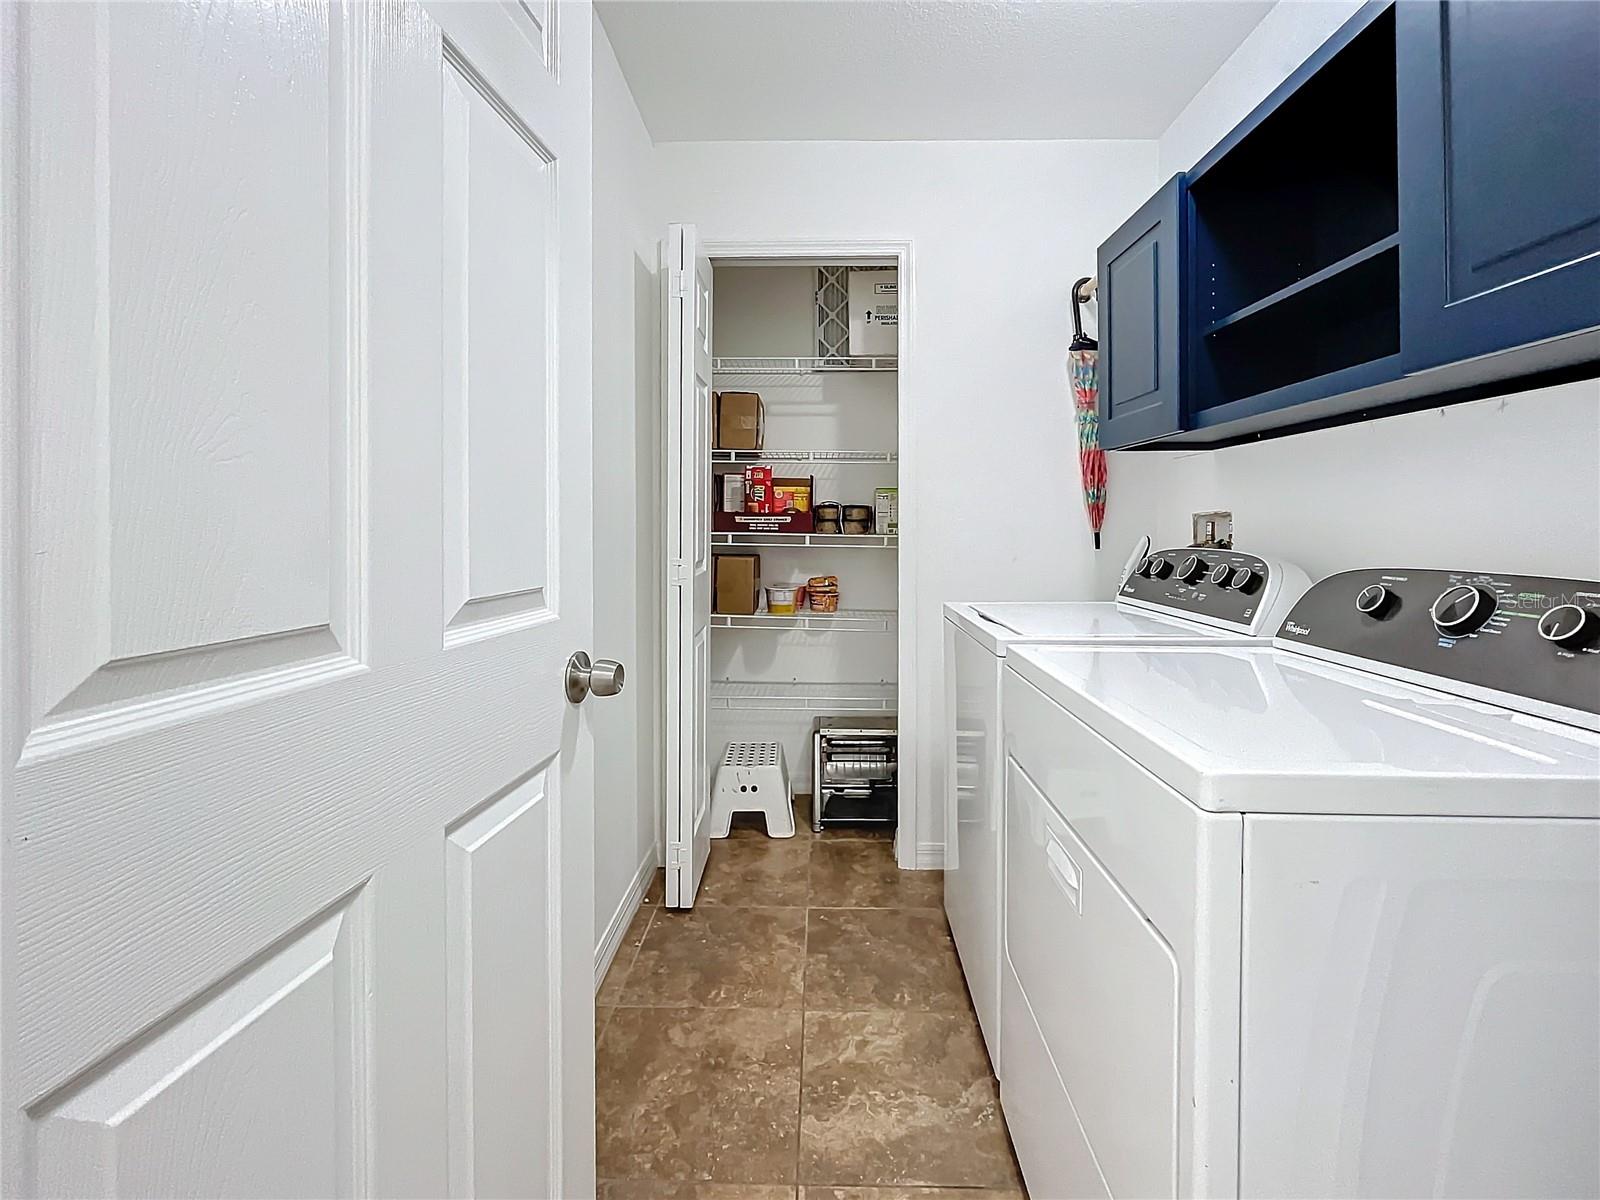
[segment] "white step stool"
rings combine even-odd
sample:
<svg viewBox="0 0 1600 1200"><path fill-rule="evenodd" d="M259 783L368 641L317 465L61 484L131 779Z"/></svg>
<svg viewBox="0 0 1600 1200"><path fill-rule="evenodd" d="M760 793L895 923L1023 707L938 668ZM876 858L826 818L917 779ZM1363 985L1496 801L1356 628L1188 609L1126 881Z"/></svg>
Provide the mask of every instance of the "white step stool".
<svg viewBox="0 0 1600 1200"><path fill-rule="evenodd" d="M774 741L756 742L736 741L728 744L721 764L716 773L713 789L710 837L724 838L730 835L732 818L735 812L761 812L765 818L767 836L774 838L792 838L796 832L789 781L781 743Z"/></svg>

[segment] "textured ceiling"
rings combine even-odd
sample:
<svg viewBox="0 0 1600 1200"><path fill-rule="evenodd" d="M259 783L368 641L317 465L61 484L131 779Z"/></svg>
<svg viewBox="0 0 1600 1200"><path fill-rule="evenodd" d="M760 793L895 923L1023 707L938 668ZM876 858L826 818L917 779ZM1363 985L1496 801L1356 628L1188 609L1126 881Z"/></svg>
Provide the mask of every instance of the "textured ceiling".
<svg viewBox="0 0 1600 1200"><path fill-rule="evenodd" d="M654 140L891 140L1156 138L1272 6L1272 0L1013 0L598 0L600 17Z"/></svg>

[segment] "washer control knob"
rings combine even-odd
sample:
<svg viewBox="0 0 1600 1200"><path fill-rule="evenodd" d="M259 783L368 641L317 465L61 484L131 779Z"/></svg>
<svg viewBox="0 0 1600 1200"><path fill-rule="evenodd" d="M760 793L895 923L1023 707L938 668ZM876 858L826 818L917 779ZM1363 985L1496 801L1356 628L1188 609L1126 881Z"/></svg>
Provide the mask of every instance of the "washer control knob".
<svg viewBox="0 0 1600 1200"><path fill-rule="evenodd" d="M1544 613L1538 623L1538 632L1542 638L1563 649L1577 649L1594 640L1600 632L1600 612L1575 603L1566 603L1551 608Z"/></svg>
<svg viewBox="0 0 1600 1200"><path fill-rule="evenodd" d="M1229 579L1228 586L1247 595L1252 593L1260 587L1262 580L1261 574L1249 566L1240 566L1232 569Z"/></svg>
<svg viewBox="0 0 1600 1200"><path fill-rule="evenodd" d="M1196 582L1206 573L1207 565L1198 555L1190 555L1179 565L1177 577L1182 582L1191 584Z"/></svg>
<svg viewBox="0 0 1600 1200"><path fill-rule="evenodd" d="M1498 604L1498 597L1487 589L1474 585L1463 584L1450 587L1436 599L1430 611L1433 622L1440 633L1452 637L1465 636L1483 627L1494 614Z"/></svg>
<svg viewBox="0 0 1600 1200"><path fill-rule="evenodd" d="M1148 560L1149 569L1147 573L1148 577L1156 579L1163 579L1172 574L1172 563L1160 555Z"/></svg>
<svg viewBox="0 0 1600 1200"><path fill-rule="evenodd" d="M1360 590L1356 598L1356 608L1363 614L1380 619L1387 615L1394 605L1394 596L1388 587L1380 583L1372 583Z"/></svg>
<svg viewBox="0 0 1600 1200"><path fill-rule="evenodd" d="M1208 582L1217 587L1228 588L1232 586L1231 581L1234 570L1224 563L1213 567L1207 576Z"/></svg>

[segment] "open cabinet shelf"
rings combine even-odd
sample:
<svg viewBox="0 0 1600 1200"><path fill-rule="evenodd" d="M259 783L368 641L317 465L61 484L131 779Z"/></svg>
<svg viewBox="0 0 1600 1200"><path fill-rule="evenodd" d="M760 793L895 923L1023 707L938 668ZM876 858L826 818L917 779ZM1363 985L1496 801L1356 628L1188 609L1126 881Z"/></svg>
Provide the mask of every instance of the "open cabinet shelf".
<svg viewBox="0 0 1600 1200"><path fill-rule="evenodd" d="M1314 290L1331 284L1346 272L1351 271L1389 251L1398 251L1399 237L1397 233L1381 238L1360 250L1273 293L1220 318L1206 326L1202 331L1203 336L1210 336L1239 323L1247 320Z"/></svg>
<svg viewBox="0 0 1600 1200"><path fill-rule="evenodd" d="M743 532L714 532L710 534L712 547L728 546L783 548L822 547L860 549L894 549L898 543L897 535L867 534L799 534Z"/></svg>
<svg viewBox="0 0 1600 1200"><path fill-rule="evenodd" d="M711 454L713 463L747 463L780 462L882 464L898 462L897 451L827 449L803 450L787 449L739 450L714 449Z"/></svg>
<svg viewBox="0 0 1600 1200"><path fill-rule="evenodd" d="M758 356L754 357L718 357L713 360L713 373L723 375L813 374L836 372L897 372L898 360L896 356L838 356L818 357Z"/></svg>
<svg viewBox="0 0 1600 1200"><path fill-rule="evenodd" d="M767 681L745 681L721 680L710 684L710 707L715 710L732 709L829 713L894 713L897 706L895 685L886 683Z"/></svg>
<svg viewBox="0 0 1600 1200"><path fill-rule="evenodd" d="M1398 375L1399 327L1398 174L1394 15L1388 10L1374 17L1272 109L1225 140L1187 177L1191 337L1187 353L1186 419L1201 429L1226 416L1332 393L1344 384L1375 384Z"/></svg>
<svg viewBox="0 0 1600 1200"><path fill-rule="evenodd" d="M842 609L834 613L807 611L789 615L774 614L763 612L747 615L713 613L711 620L712 627L773 632L795 630L826 632L887 633L896 629L897 615L894 610Z"/></svg>
<svg viewBox="0 0 1600 1200"><path fill-rule="evenodd" d="M1391 238L1378 251L1335 272L1321 274L1248 315L1217 328L1201 339L1194 356L1194 377L1199 387L1196 406L1198 412L1299 385L1354 368L1394 371L1399 350L1398 249Z"/></svg>

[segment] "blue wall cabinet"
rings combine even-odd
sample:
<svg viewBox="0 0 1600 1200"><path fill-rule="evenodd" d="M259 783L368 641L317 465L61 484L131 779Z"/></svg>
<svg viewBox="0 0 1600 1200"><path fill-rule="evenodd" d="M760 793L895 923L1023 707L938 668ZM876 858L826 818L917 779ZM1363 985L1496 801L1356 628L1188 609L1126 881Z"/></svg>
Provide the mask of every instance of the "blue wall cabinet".
<svg viewBox="0 0 1600 1200"><path fill-rule="evenodd" d="M1402 362L1408 373L1600 326L1600 4L1562 0L1417 0L1396 5L1400 201Z"/></svg>
<svg viewBox="0 0 1600 1200"><path fill-rule="evenodd" d="M1185 253L1182 213L1183 175L1171 179L1099 248L1097 259L1100 330L1100 424L1102 444L1108 448L1127 446L1174 433L1182 428L1181 392L1182 290L1178 269Z"/></svg>
<svg viewBox="0 0 1600 1200"><path fill-rule="evenodd" d="M1600 373L1600 2L1590 0L1370 0L1187 173L1170 181L1099 249L1102 437L1106 448L1216 445L1375 416L1428 398L1446 403Z"/></svg>

